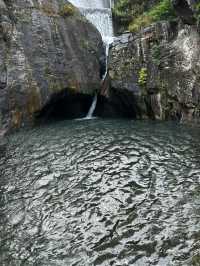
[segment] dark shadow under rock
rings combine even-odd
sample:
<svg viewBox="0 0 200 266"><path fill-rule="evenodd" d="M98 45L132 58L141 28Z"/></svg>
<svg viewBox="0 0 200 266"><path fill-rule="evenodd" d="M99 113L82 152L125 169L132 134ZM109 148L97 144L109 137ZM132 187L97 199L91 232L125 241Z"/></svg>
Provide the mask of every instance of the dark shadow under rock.
<svg viewBox="0 0 200 266"><path fill-rule="evenodd" d="M109 92L109 97L99 96L95 113L96 116L107 118L131 118L136 119L138 115L138 110L135 97L134 96L131 92L127 91L122 91L115 89L110 89Z"/></svg>
<svg viewBox="0 0 200 266"><path fill-rule="evenodd" d="M69 119L82 118L86 116L92 103L93 98L91 95L83 94L76 94L72 92L68 92L66 89L65 91L55 94L52 97L49 101L40 112L36 114L36 120L41 123L48 121L60 120Z"/></svg>

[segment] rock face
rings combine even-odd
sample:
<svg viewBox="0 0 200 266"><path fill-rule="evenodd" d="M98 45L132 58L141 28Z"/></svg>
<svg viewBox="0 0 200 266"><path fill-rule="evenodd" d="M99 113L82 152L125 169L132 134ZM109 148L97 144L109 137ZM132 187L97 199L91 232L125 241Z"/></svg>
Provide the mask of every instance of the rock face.
<svg viewBox="0 0 200 266"><path fill-rule="evenodd" d="M6 139L0 136L0 159L4 156L6 149L6 144L7 146Z"/></svg>
<svg viewBox="0 0 200 266"><path fill-rule="evenodd" d="M40 111L51 100L54 95L67 90L75 94L91 94L100 89L100 59L103 49L101 37L97 30L67 1L51 0L26 0L6 1L0 0L0 128L6 127L13 128L17 128L30 123L34 120L34 114Z"/></svg>
<svg viewBox="0 0 200 266"><path fill-rule="evenodd" d="M177 14L181 19L184 23L191 25L194 25L196 23L195 12L195 6L198 2L198 0L172 0L172 3Z"/></svg>
<svg viewBox="0 0 200 266"><path fill-rule="evenodd" d="M136 117L141 118L150 118L163 120L166 119L177 119L186 122L200 121L200 36L195 25L184 25L177 23L161 22L144 29L136 35L130 35L123 36L116 41L111 50L109 62L109 73L111 81L111 88L107 91L107 95L112 103L112 95L116 90L121 100L125 94L129 93L129 99L133 99L129 103L130 106L123 106L126 108L134 108Z"/></svg>

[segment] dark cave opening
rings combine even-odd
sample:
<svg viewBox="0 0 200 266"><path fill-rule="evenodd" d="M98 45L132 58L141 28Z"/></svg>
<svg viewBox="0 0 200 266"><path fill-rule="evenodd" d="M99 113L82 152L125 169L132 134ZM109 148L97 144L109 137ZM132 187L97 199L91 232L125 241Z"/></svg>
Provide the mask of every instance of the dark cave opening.
<svg viewBox="0 0 200 266"><path fill-rule="evenodd" d="M98 97L97 106L95 111L95 115L100 117L107 118L118 118L135 119L138 117L140 112L137 104L137 100L133 94L132 92L126 91L122 91L112 88L110 88L109 93L109 97L99 96Z"/></svg>
<svg viewBox="0 0 200 266"><path fill-rule="evenodd" d="M71 119L82 118L86 117L93 101L94 96L86 94L69 92L66 88L66 90L58 93L54 94L42 110L36 113L35 117L37 122L42 123L52 121ZM97 103L96 108L94 112L94 116L98 117L107 118L123 118L136 119L138 111L136 105L133 104L134 100L128 93L123 93L123 95L117 91L113 91L108 98L104 96L98 95Z"/></svg>
<svg viewBox="0 0 200 266"><path fill-rule="evenodd" d="M69 92L67 90L54 94L41 111L36 114L36 120L43 122L45 121L49 121L62 120L69 119L82 118L86 116L91 105L93 100L93 96L85 94Z"/></svg>

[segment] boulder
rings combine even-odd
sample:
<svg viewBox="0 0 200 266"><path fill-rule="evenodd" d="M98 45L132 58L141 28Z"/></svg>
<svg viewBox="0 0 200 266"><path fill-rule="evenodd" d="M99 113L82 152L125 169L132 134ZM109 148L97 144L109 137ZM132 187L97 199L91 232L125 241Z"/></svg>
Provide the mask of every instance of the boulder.
<svg viewBox="0 0 200 266"><path fill-rule="evenodd" d="M54 96L65 91L75 94L87 94L91 95L100 89L100 83L101 57L103 53L103 46L101 37L98 31L80 14L78 10L67 1L57 0L26 0L6 1L0 0L0 128L19 128L34 122L35 114L39 112L51 101Z"/></svg>

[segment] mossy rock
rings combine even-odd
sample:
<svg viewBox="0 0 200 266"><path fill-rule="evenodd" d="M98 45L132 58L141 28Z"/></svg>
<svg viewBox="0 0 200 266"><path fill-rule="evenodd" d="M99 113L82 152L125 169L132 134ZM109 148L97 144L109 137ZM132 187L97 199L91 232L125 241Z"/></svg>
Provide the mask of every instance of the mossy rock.
<svg viewBox="0 0 200 266"><path fill-rule="evenodd" d="M76 9L73 5L69 3L70 4L64 4L60 9L60 10L59 14L63 17L69 17L75 15L76 11Z"/></svg>

